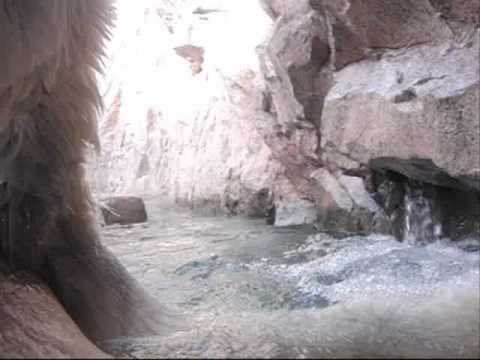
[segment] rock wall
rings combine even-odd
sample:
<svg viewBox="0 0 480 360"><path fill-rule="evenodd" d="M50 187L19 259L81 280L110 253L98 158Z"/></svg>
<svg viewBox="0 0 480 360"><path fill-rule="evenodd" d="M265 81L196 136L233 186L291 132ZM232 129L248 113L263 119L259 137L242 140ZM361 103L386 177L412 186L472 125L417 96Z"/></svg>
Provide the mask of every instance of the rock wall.
<svg viewBox="0 0 480 360"><path fill-rule="evenodd" d="M254 47L263 40L271 22L256 0L238 2L202 1L153 1L133 4L129 1L118 1L119 24L109 51L111 61L107 75L103 80L108 111L101 122L102 156L97 160L95 175L97 192L113 194L130 193L136 194L161 193L180 203L197 208L265 216L271 206L272 185L283 170L282 165L272 157L272 152L257 130L269 115L262 110L262 97L263 81ZM249 28L243 25L248 18Z"/></svg>
<svg viewBox="0 0 480 360"><path fill-rule="evenodd" d="M386 2L372 0L344 1L264 1L262 5L275 22L272 32L258 52L267 86L267 96L272 99L272 119L266 140L278 160L284 165L292 183L315 202L320 228L332 227L356 231L361 230L395 232L400 225L394 211L387 209L381 201L371 202L381 196L379 173L398 173L402 179L398 186L409 179L439 186L438 193L445 193L444 189L451 188L472 193L472 198L477 200L480 187L479 50L479 1L411 1L397 0ZM480 215L480 205L473 204L471 218ZM292 157L288 151L293 148L298 149ZM450 223L450 216L444 214L445 222ZM479 233L478 219L473 230ZM453 205L457 197L450 197ZM359 204L358 199L369 199Z"/></svg>
<svg viewBox="0 0 480 360"><path fill-rule="evenodd" d="M129 34L113 53L112 69L106 95L110 107L101 128L104 153L99 162L99 189L104 192L161 192L176 201L197 208L223 209L229 212L263 216L269 214L276 226L316 222L321 229L393 232L399 227L400 199L405 194L404 183L418 181L438 187L437 193L472 193L477 200L480 189L479 51L480 3L476 0L394 0L387 2L372 0L252 0L239 2L186 0L173 6L169 1L156 1L138 11L136 23L131 21L131 9L127 11L130 27ZM470 207L475 217L480 208L475 202ZM479 228L478 220L471 229Z"/></svg>

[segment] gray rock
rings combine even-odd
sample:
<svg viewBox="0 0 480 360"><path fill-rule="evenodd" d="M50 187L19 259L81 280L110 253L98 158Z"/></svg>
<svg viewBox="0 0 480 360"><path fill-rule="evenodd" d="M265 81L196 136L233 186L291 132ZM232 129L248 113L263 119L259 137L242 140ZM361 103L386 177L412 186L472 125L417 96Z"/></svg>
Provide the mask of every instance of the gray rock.
<svg viewBox="0 0 480 360"><path fill-rule="evenodd" d="M365 0L327 0L317 6L319 10L328 12L332 18L332 35L335 46L335 54L334 65L336 69L340 69L352 63L368 57L380 55L389 49L405 48L415 44L419 44L445 38L450 34L449 27L435 15L435 10L430 5L428 0L389 0L388 2ZM312 1L318 3L321 1Z"/></svg>
<svg viewBox="0 0 480 360"><path fill-rule="evenodd" d="M117 197L111 197L104 200L101 209L105 221L105 225L111 225L117 223L123 225L128 224L145 222L148 220L145 205L141 198L130 196L119 196Z"/></svg>
<svg viewBox="0 0 480 360"><path fill-rule="evenodd" d="M354 161L375 168L390 169L414 179L439 185L480 189L480 148L479 93L479 39L478 34L471 36L472 44L449 42L438 45L423 45L411 49L391 52L389 56L379 61L365 60L348 66L335 74L335 85L326 97L321 130L325 161L333 162L347 154ZM402 74L402 83L398 82L398 73Z"/></svg>
<svg viewBox="0 0 480 360"><path fill-rule="evenodd" d="M478 27L480 24L480 2L476 0L464 0L460 1L456 0L429 0L430 4L440 13L442 17L451 20L474 24Z"/></svg>
<svg viewBox="0 0 480 360"><path fill-rule="evenodd" d="M258 50L274 116L265 134L266 143L289 173L289 178L305 196L322 197L322 191L303 182L317 167L326 166L329 171L352 170L365 166L375 169L389 169L414 179L444 186L479 190L480 178L479 66L478 1L426 0L392 0L387 3L365 0L285 1L263 0L263 6L276 23L269 38ZM374 204L362 194L359 208L373 209ZM338 187L332 191L338 197Z"/></svg>
<svg viewBox="0 0 480 360"><path fill-rule="evenodd" d="M333 204L329 205L343 210L349 213L353 210L354 204L350 195L349 194L336 177L333 176L328 170L324 169L320 169L312 173L312 178L315 179L318 184L321 188L324 197L330 197L331 201L328 201Z"/></svg>
<svg viewBox="0 0 480 360"><path fill-rule="evenodd" d="M318 214L317 227L322 230L329 230L353 232L376 232L389 233L392 225L388 218L366 190L362 179L357 177L341 175L337 178L326 169L319 169L310 175L317 183L320 194L316 202Z"/></svg>
<svg viewBox="0 0 480 360"><path fill-rule="evenodd" d="M316 207L314 203L310 201L302 199L295 199L293 200L287 200L276 203L275 210L275 217L274 226L280 226L278 227L300 225L306 224L310 224L314 223L317 218L317 212Z"/></svg>
<svg viewBox="0 0 480 360"><path fill-rule="evenodd" d="M380 210L379 206L372 197L367 191L365 187L363 179L359 177L355 177L351 176L341 175L338 179L340 183L348 193L356 206L370 211L374 213Z"/></svg>
<svg viewBox="0 0 480 360"><path fill-rule="evenodd" d="M243 214L252 217L267 217L274 206L273 197L271 191L267 188L260 189L259 191L253 191L245 187L244 187L238 191L233 191L229 188L225 197L225 202L224 207L227 209L229 214L234 215ZM234 196L234 194L238 194L238 196Z"/></svg>

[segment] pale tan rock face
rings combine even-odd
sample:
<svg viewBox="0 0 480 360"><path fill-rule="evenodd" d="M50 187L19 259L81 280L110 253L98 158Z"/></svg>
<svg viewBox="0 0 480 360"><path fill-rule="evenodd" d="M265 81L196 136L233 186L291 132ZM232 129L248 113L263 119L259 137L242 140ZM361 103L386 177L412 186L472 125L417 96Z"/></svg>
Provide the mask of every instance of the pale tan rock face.
<svg viewBox="0 0 480 360"><path fill-rule="evenodd" d="M377 61L365 60L349 66L335 75L336 82L326 99L322 122L322 142L325 157L334 161L338 154L348 154L351 159L359 163L387 167L416 179L440 185L453 186L458 184L479 189L480 163L479 80L478 58L479 48L478 36L472 36L471 48L462 43L453 48L454 44L450 42L435 46L425 45L405 51L392 52L391 57ZM423 160L424 165L417 164ZM398 81L400 75L403 81Z"/></svg>
<svg viewBox="0 0 480 360"><path fill-rule="evenodd" d="M263 199L263 193L270 193L275 177L283 171L281 164L274 159L259 130L269 115L262 110L262 97L263 83L255 48L262 41L272 22L255 0L238 2L204 1L175 2L174 7L163 1L138 3L133 7L129 1L119 3L119 19L115 37L111 45L111 61L104 83L107 90L105 97L109 110L100 123L102 154L99 159L96 184L100 193L163 193L172 200L192 207L226 211L237 214L263 215L269 206Z"/></svg>

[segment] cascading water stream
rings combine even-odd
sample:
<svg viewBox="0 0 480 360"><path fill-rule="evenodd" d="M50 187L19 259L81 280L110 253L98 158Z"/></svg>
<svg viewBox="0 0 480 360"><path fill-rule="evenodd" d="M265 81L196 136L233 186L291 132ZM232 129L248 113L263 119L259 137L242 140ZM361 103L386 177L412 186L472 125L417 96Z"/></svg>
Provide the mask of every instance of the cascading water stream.
<svg viewBox="0 0 480 360"><path fill-rule="evenodd" d="M405 209L404 240L410 244L420 244L431 243L439 240L442 235L442 226L435 207L435 191L431 186L410 181L405 183L405 190L404 203Z"/></svg>
<svg viewBox="0 0 480 360"><path fill-rule="evenodd" d="M141 338L115 339L105 345L116 355L134 357L199 357L203 358L232 357L240 358L259 357L316 358L318 344L330 335L328 328L338 332L337 321L324 323L322 312L335 306L365 299L375 299L380 295L395 298L400 294L413 301L425 300L437 289L478 286L480 254L478 250L464 251L462 244L440 241L420 246L398 241L392 236L378 235L338 237L318 232L309 226L281 228L266 225L264 220L235 217L195 215L183 209L175 209L165 204L162 198L145 199L150 218L147 224L103 227L104 243L118 256L128 269L161 303L175 308L188 319L186 329L165 336ZM428 186L422 184L420 189L411 187L403 199L410 207L407 213L408 235L413 239L434 239L438 234L434 204Z"/></svg>

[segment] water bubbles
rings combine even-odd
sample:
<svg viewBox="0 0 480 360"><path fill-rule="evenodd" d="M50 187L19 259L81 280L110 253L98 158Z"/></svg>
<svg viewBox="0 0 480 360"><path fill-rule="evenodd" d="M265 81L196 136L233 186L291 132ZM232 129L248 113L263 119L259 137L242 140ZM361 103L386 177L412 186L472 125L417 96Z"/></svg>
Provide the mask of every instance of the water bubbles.
<svg viewBox="0 0 480 360"><path fill-rule="evenodd" d="M434 209L434 199L429 195L432 189L425 189L426 185L411 184L407 182L405 185L405 198L404 196L405 210L404 240L410 244L423 244L438 241L442 235L442 227L440 221L436 215Z"/></svg>
<svg viewBox="0 0 480 360"><path fill-rule="evenodd" d="M298 342L317 335L323 340L328 333L322 333L323 326L316 320L336 304L341 306L364 299L367 303L378 298L379 294L393 300L401 295L418 302L440 288L452 288L471 284L471 279L478 279L480 275L480 240L468 239L455 243L448 241L425 242L423 246L398 241L390 236L374 234L366 236L344 236L340 238L324 233L310 235L302 229L278 229L252 219L212 217L194 217L183 213L170 215L163 211L151 211L150 227L116 228L104 229L110 236L105 239L111 249L146 288L166 304L178 306L188 317L190 330L165 338L137 339L137 346L120 347L120 353L148 355L197 356L245 357L251 355L292 354L297 357L307 354L305 345L297 346ZM428 201L421 201L422 193L414 192L408 203L412 211L418 204L428 209ZM411 220L407 223L413 233L414 225L428 225L428 221ZM434 225L431 229L433 236L442 231ZM428 219L431 209L418 212ZM271 339L282 339L281 343L274 343ZM268 334L270 341L263 338L264 334ZM313 347L318 343L312 340Z"/></svg>

